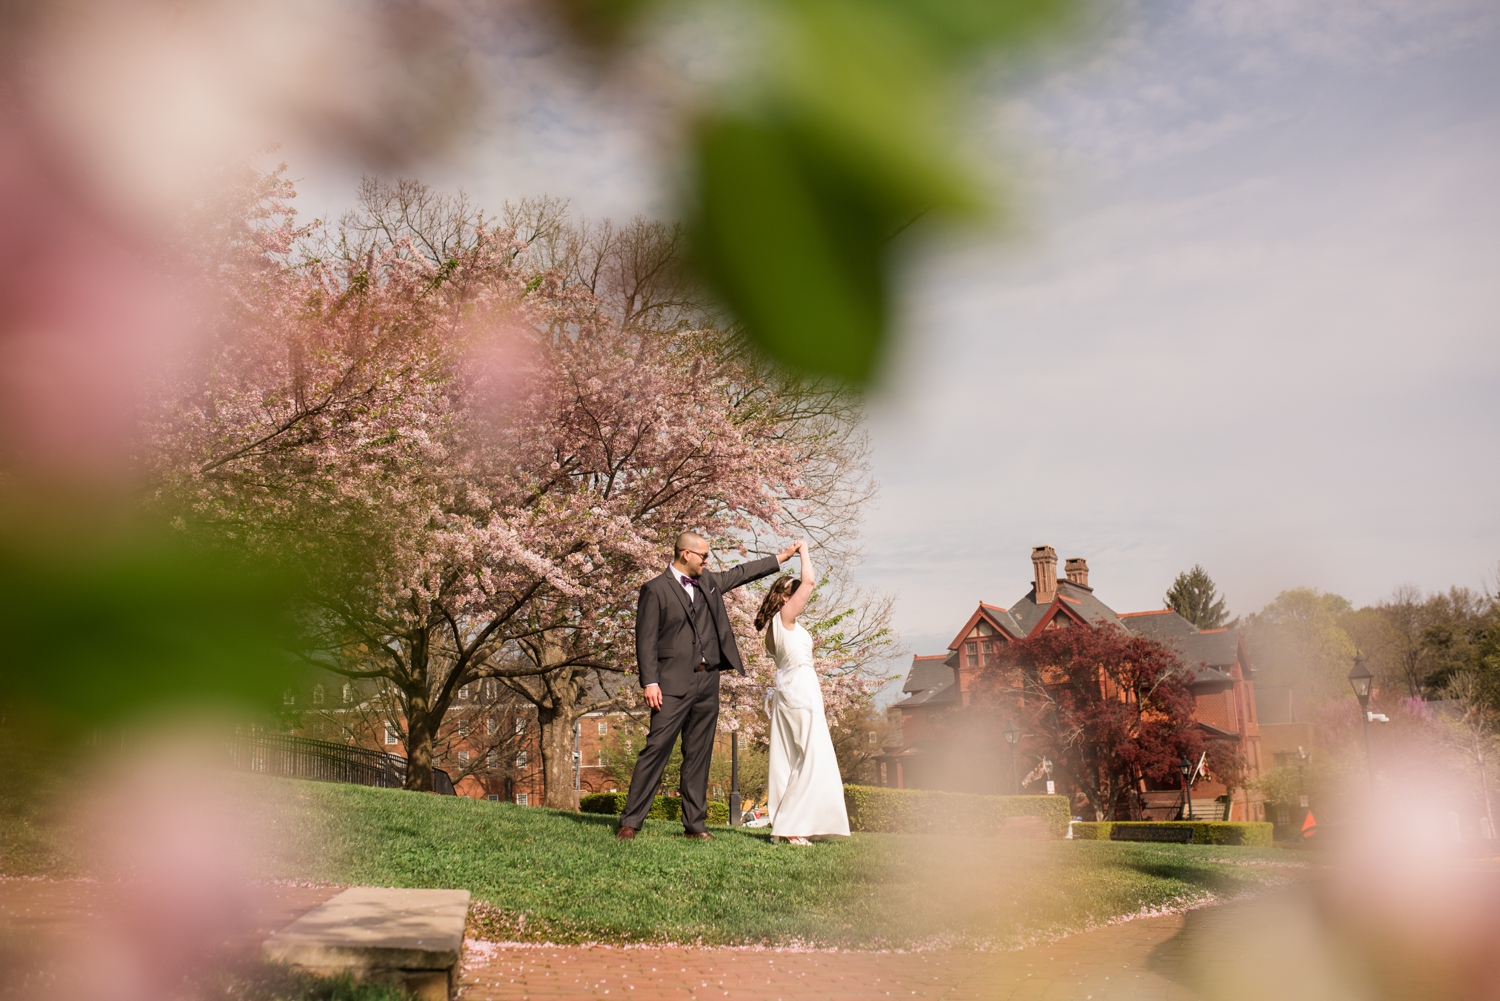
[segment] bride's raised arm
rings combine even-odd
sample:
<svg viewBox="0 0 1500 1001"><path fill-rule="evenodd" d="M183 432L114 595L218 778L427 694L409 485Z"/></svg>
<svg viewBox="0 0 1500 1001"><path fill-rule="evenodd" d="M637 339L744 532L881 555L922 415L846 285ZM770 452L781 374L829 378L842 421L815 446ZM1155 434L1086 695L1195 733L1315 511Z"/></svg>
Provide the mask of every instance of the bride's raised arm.
<svg viewBox="0 0 1500 1001"><path fill-rule="evenodd" d="M803 540L798 543L797 554L800 558L801 571L800 584L784 604L780 613L783 626L790 629L795 627L797 617L804 608L811 596L816 579L814 570L810 559L808 543Z"/></svg>

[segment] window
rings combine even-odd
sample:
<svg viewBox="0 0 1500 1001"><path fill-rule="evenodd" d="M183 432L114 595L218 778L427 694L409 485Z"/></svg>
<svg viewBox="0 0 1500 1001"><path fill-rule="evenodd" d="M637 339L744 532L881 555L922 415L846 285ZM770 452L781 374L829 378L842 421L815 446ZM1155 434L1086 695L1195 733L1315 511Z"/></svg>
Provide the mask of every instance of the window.
<svg viewBox="0 0 1500 1001"><path fill-rule="evenodd" d="M295 705L295 696L292 690L289 689L284 691L283 696L283 704L287 706Z"/></svg>
<svg viewBox="0 0 1500 1001"><path fill-rule="evenodd" d="M601 736L607 735L608 731L608 722L602 719L598 724L598 734Z"/></svg>
<svg viewBox="0 0 1500 1001"><path fill-rule="evenodd" d="M517 793L515 798L516 804L524 806L529 805L529 793Z"/></svg>
<svg viewBox="0 0 1500 1001"><path fill-rule="evenodd" d="M576 721L573 725L573 732L575 737L581 736L582 729L582 725L580 721Z"/></svg>
<svg viewBox="0 0 1500 1001"><path fill-rule="evenodd" d="M972 641L965 644L965 660L966 666L978 666L979 662L978 655L978 644Z"/></svg>
<svg viewBox="0 0 1500 1001"><path fill-rule="evenodd" d="M468 684L461 686L458 692L458 696L460 700L467 700L469 697L470 687Z"/></svg>
<svg viewBox="0 0 1500 1001"><path fill-rule="evenodd" d="M527 753L524 749L517 753L515 760L515 766L518 768L522 768L526 766L527 762Z"/></svg>
<svg viewBox="0 0 1500 1001"><path fill-rule="evenodd" d="M486 756L486 765L490 767L495 767L498 763L499 757L498 752L494 750L490 750Z"/></svg>
<svg viewBox="0 0 1500 1001"><path fill-rule="evenodd" d="M498 802L500 798L498 794L490 794L485 798L489 801L494 802Z"/></svg>
<svg viewBox="0 0 1500 1001"><path fill-rule="evenodd" d="M523 718L518 718L515 723L515 735L523 735L526 731L526 720Z"/></svg>
<svg viewBox="0 0 1500 1001"><path fill-rule="evenodd" d="M871 744L878 744L878 734L873 730L868 733L868 742Z"/></svg>
<svg viewBox="0 0 1500 1001"><path fill-rule="evenodd" d="M467 750L460 750L457 755L457 758L460 763L467 763L470 759L470 752Z"/></svg>
<svg viewBox="0 0 1500 1001"><path fill-rule="evenodd" d="M467 720L460 722L458 729L461 736L468 736L470 728Z"/></svg>
<svg viewBox="0 0 1500 1001"><path fill-rule="evenodd" d="M633 741L630 739L626 739L623 744L625 752L630 753L633 749Z"/></svg>
<svg viewBox="0 0 1500 1001"><path fill-rule="evenodd" d="M313 704L320 706L324 704L325 698L325 691L323 685L317 685L313 688L312 699Z"/></svg>
<svg viewBox="0 0 1500 1001"><path fill-rule="evenodd" d="M601 749L598 751L597 762L598 766L603 767L606 763L605 751Z"/></svg>
<svg viewBox="0 0 1500 1001"><path fill-rule="evenodd" d="M353 691L351 683L345 683L342 690L342 698L343 702L347 703L352 701L352 697Z"/></svg>
<svg viewBox="0 0 1500 1001"><path fill-rule="evenodd" d="M386 728L384 732L384 743L389 746L398 744L398 736L396 732L390 728Z"/></svg>
<svg viewBox="0 0 1500 1001"><path fill-rule="evenodd" d="M498 728L497 720L490 718L486 720L485 729L486 736L493 736L496 732Z"/></svg>

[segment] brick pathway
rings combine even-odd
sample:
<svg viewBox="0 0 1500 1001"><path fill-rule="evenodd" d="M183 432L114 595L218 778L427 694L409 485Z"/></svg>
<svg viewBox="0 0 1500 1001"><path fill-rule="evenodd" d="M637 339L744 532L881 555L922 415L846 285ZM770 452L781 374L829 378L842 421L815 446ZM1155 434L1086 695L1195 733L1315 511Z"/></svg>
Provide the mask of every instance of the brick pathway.
<svg viewBox="0 0 1500 1001"><path fill-rule="evenodd" d="M1055 943L1007 953L936 951L911 953L801 952L760 949L704 948L536 947L469 942L461 996L464 1001L540 1001L591 998L631 1001L716 1001L723 998L762 1001L851 1001L884 997L1046 1001L1196 1001L1197 995L1147 968L1148 959L1184 927L1182 915L1141 919L1072 936Z"/></svg>
<svg viewBox="0 0 1500 1001"><path fill-rule="evenodd" d="M77 956L105 947L129 928L118 912L119 887L88 880L59 880L0 877L0 999L70 997L81 992L69 985L69 978L80 971ZM230 955L254 956L265 937L337 893L340 888L265 884L249 889L245 921L221 944Z"/></svg>

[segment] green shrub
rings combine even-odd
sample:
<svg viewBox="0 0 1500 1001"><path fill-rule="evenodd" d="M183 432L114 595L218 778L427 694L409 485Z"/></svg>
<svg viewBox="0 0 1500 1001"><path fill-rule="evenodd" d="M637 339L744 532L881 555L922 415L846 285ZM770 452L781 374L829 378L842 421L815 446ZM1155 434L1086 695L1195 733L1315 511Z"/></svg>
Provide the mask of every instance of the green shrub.
<svg viewBox="0 0 1500 1001"><path fill-rule="evenodd" d="M580 812L618 816L623 813L627 795L617 792L588 794L580 798ZM681 799L677 797L657 796L648 814L648 819L681 821ZM723 826L729 824L729 808L727 803L711 800L707 805L707 824Z"/></svg>
<svg viewBox="0 0 1500 1001"><path fill-rule="evenodd" d="M616 815L623 813L626 797L626 793L610 792L588 794L581 797L579 803L580 812L593 814Z"/></svg>
<svg viewBox="0 0 1500 1001"><path fill-rule="evenodd" d="M1007 818L1031 816L1042 818L1053 838L1062 838L1066 835L1070 814L1068 800L1061 796L991 796L923 790L846 785L844 789L851 830L876 832L954 834L986 836L1000 834Z"/></svg>
<svg viewBox="0 0 1500 1001"><path fill-rule="evenodd" d="M1071 823L1072 838L1076 840L1109 840L1113 824L1109 822L1085 822L1081 821Z"/></svg>
<svg viewBox="0 0 1500 1001"><path fill-rule="evenodd" d="M1175 821L1118 821L1114 822L1076 822L1071 825L1074 839L1085 840L1110 840L1114 827L1139 826L1192 827L1194 845L1222 845L1256 847L1271 847L1273 824L1261 822L1225 822L1221 821L1203 822Z"/></svg>

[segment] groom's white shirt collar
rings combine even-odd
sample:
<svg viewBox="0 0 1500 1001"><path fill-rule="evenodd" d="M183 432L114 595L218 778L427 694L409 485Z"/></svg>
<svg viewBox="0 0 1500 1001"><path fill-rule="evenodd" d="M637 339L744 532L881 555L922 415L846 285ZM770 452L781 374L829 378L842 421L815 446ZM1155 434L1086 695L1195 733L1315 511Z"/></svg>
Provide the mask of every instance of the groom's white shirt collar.
<svg viewBox="0 0 1500 1001"><path fill-rule="evenodd" d="M669 565L668 572L672 577L686 593L690 604L695 598L695 587L691 585L682 583L682 578L689 576L684 572L679 570L673 565Z"/></svg>

